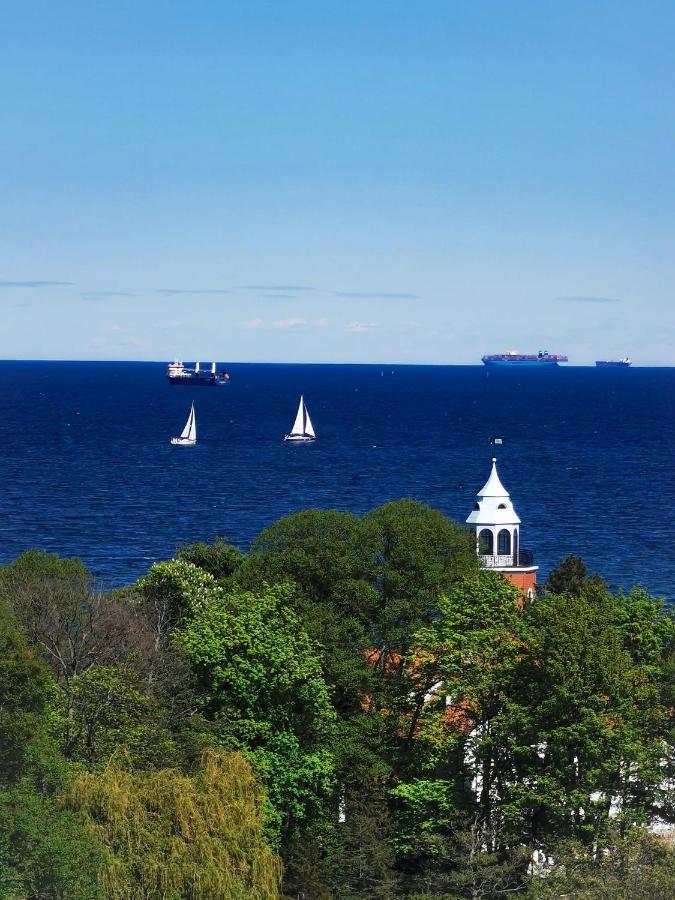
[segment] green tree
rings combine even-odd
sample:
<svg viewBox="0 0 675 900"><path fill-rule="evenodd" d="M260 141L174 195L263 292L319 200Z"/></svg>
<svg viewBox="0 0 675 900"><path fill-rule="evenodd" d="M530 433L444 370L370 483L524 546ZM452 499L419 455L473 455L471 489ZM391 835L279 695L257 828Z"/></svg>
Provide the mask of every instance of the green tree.
<svg viewBox="0 0 675 900"><path fill-rule="evenodd" d="M319 813L323 801L332 796L334 757L332 743L335 731L335 717L317 651L291 606L292 588L285 586L267 587L254 592L223 588L211 575L191 565L177 561L155 565L141 585L143 590L155 580L172 583L176 591L181 591L188 611L174 637L184 650L201 688L201 705L205 716L213 722L216 738L232 747L243 750L252 759L267 788L270 833L278 835L309 815Z"/></svg>
<svg viewBox="0 0 675 900"><path fill-rule="evenodd" d="M675 853L665 840L649 834L640 829L632 829L623 837L617 834L609 834L606 849L595 853L577 842L562 843L551 849L551 864L545 868L545 877L533 877L526 897L530 900L562 900L569 897L575 900L670 900L675 894Z"/></svg>
<svg viewBox="0 0 675 900"><path fill-rule="evenodd" d="M78 900L94 900L100 896L95 877L103 855L100 848L77 815L59 810L55 795L67 779L67 770L51 732L49 704L56 689L44 668L27 645L4 605L0 602L0 823L0 896L8 898L45 897Z"/></svg>
<svg viewBox="0 0 675 900"><path fill-rule="evenodd" d="M74 779L64 797L65 806L86 816L109 853L100 879L107 900L137 900L190 897L194 900L273 900L278 897L282 864L263 839L263 792L248 763L239 753L207 752L192 778L171 769L147 772L131 772L122 758L114 757L101 773L82 773Z"/></svg>
<svg viewBox="0 0 675 900"><path fill-rule="evenodd" d="M568 594L574 596L581 596L589 587L602 585L602 579L597 575L589 576L586 564L580 557L570 554L559 563L558 567L551 570L544 587L547 592L558 594Z"/></svg>
<svg viewBox="0 0 675 900"><path fill-rule="evenodd" d="M123 664L112 666L97 666L72 679L73 716L71 724L70 758L91 766L103 764L119 749L125 748L136 766L164 768L182 763L182 753L171 731L167 710L153 695L148 693L145 681L134 668Z"/></svg>
<svg viewBox="0 0 675 900"><path fill-rule="evenodd" d="M62 690L65 709L63 743L67 754L73 739L72 726L74 715L73 680L96 665L110 665L132 658L139 664L151 659L153 652L152 634L145 620L123 601L105 596L93 590L91 575L78 559L61 559L57 556L32 550L0 570L0 595L11 608L31 645L36 648Z"/></svg>
<svg viewBox="0 0 675 900"><path fill-rule="evenodd" d="M496 573L482 572L455 585L437 601L438 616L417 632L415 643L402 668L406 689L400 691L397 718L400 738L395 768L400 778L391 792L398 820L395 842L407 871L423 869L442 875L452 869L449 852L458 821L468 821L467 836L480 831L480 853L503 854L507 829L503 806L508 785L515 777L515 761L510 747L513 722L513 688L519 663L526 644L527 632L517 590ZM454 856L461 860L462 854L456 846Z"/></svg>
<svg viewBox="0 0 675 900"><path fill-rule="evenodd" d="M615 598L604 588L596 587L581 596L546 595L526 610L531 634L518 672L519 693L515 696L521 715L515 716L513 740L518 756L518 783L510 792L515 805L528 810L534 842L552 836L570 836L594 845L608 828L611 804L619 804L621 828L650 818L662 779L663 738L667 717L651 667L635 663L624 646L626 637Z"/></svg>
<svg viewBox="0 0 675 900"><path fill-rule="evenodd" d="M406 499L383 505L366 514L362 520L362 544L368 556L367 566L372 586L376 589L378 596L372 623L371 645L406 654L418 630L437 616L439 597L467 576L478 572L480 567L475 552L474 540L464 527L452 522L440 512L416 501Z"/></svg>
<svg viewBox="0 0 675 900"><path fill-rule="evenodd" d="M389 900L399 896L400 875L395 868L396 857L392 841L395 826L387 802L386 793L382 785L369 782L347 791L344 798L345 820L338 827L337 840L331 848L334 891L339 900Z"/></svg>
<svg viewBox="0 0 675 900"><path fill-rule="evenodd" d="M181 561L191 563L209 573L218 580L227 578L235 572L244 558L242 553L235 547L227 543L225 537L217 537L212 544L201 542L181 546L176 553L175 558Z"/></svg>

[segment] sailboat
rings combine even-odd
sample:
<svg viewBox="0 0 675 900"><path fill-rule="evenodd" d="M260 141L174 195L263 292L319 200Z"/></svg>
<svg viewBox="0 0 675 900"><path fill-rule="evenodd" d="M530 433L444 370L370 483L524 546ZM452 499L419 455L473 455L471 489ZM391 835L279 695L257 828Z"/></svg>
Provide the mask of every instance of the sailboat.
<svg viewBox="0 0 675 900"><path fill-rule="evenodd" d="M196 421L194 403L192 403L188 418L180 437L172 437L170 443L174 445L188 446L192 446L196 445Z"/></svg>
<svg viewBox="0 0 675 900"><path fill-rule="evenodd" d="M297 442L307 442L314 441L316 437L312 423L305 405L303 396L301 396L297 413L291 432L284 437L284 441Z"/></svg>

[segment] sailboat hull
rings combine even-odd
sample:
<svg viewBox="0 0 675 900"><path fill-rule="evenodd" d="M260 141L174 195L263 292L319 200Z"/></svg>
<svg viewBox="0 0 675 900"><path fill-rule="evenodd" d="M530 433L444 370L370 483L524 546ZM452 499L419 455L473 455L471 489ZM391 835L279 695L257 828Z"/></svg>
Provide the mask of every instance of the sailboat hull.
<svg viewBox="0 0 675 900"><path fill-rule="evenodd" d="M311 442L315 441L315 437L307 435L286 434L284 438L284 442L305 443Z"/></svg>
<svg viewBox="0 0 675 900"><path fill-rule="evenodd" d="M179 437L171 438L170 442L172 445L183 446L196 446L196 439L183 438Z"/></svg>

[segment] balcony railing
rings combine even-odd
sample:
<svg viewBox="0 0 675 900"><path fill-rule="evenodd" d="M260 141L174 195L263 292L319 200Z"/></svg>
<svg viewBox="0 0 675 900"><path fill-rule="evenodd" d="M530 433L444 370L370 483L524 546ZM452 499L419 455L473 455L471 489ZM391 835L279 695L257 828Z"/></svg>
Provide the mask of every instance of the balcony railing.
<svg viewBox="0 0 675 900"><path fill-rule="evenodd" d="M522 567L527 567L533 565L533 553L527 550L521 549L517 555L517 559L514 560L514 554L478 555L484 567L489 568Z"/></svg>

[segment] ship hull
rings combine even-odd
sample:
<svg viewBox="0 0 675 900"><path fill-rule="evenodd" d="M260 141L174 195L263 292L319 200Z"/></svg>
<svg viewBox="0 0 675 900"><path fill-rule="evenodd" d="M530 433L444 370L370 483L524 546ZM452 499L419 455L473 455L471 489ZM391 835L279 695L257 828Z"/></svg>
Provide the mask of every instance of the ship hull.
<svg viewBox="0 0 675 900"><path fill-rule="evenodd" d="M229 383L229 379L225 379L217 376L208 375L204 376L192 376L167 376L168 382L172 385L188 386L192 387L197 386L222 386Z"/></svg>

